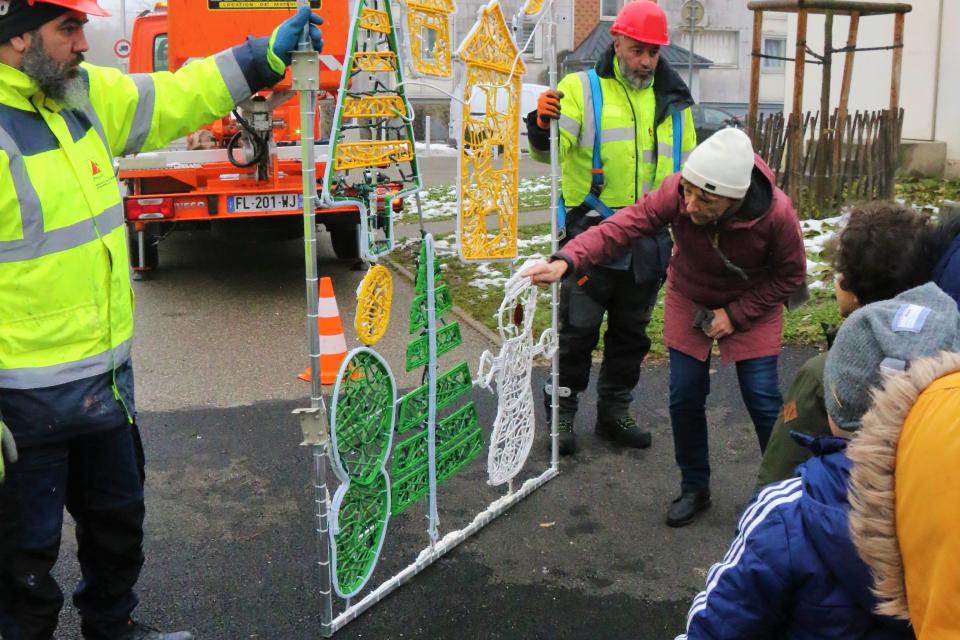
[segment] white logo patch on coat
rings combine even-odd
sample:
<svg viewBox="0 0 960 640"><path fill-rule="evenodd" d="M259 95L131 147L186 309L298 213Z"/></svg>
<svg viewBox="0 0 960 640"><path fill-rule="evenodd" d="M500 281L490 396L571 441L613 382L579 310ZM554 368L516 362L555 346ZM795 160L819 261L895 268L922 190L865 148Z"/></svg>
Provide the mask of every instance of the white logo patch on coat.
<svg viewBox="0 0 960 640"><path fill-rule="evenodd" d="M929 308L920 305L910 304L903 304L899 308L893 320L892 329L895 332L904 332L919 333L922 329L931 311Z"/></svg>

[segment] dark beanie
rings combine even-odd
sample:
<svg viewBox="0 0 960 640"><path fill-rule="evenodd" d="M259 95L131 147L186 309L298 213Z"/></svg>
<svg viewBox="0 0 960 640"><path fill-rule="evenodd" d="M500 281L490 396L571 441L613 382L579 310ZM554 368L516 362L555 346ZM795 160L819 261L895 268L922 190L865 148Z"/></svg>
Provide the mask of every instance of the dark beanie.
<svg viewBox="0 0 960 640"><path fill-rule="evenodd" d="M28 0L0 0L0 44L4 44L13 38L34 30L70 10L68 8L39 1L32 3Z"/></svg>

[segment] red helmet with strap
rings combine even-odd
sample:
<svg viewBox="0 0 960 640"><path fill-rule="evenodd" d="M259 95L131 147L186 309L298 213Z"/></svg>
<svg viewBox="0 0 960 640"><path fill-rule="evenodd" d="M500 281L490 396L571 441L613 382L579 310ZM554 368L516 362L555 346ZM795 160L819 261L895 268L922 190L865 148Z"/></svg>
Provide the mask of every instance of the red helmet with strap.
<svg viewBox="0 0 960 640"><path fill-rule="evenodd" d="M670 44L667 25L667 19L663 10L654 2L650 0L633 0L626 3L618 14L610 30L611 34L623 35L637 41L654 45L666 46Z"/></svg>
<svg viewBox="0 0 960 640"><path fill-rule="evenodd" d="M26 0L30 6L37 4L50 4L63 7L90 15L105 17L109 17L111 14L98 4L97 0Z"/></svg>

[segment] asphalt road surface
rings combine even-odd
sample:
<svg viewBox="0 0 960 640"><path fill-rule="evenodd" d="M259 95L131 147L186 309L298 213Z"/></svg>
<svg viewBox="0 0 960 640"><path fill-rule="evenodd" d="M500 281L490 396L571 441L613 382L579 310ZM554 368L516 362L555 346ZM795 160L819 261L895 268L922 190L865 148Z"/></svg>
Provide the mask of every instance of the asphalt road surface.
<svg viewBox="0 0 960 640"><path fill-rule="evenodd" d="M302 243L219 242L207 234L174 234L161 247L161 270L153 281L136 283L138 324L135 351L139 417L148 457L146 565L140 582L138 618L168 628L190 628L203 640L320 638L312 461L291 411L307 404L308 387L294 376L305 366L307 349ZM662 363L645 367L636 404L637 414L654 432L652 449L626 452L594 437L595 403L587 401L578 418L580 450L574 459L563 459L559 476L342 630L339 638L521 638L568 639L671 638L682 629L691 598L703 585L708 566L721 558L751 489L760 453L730 367L717 364L709 410L713 471L713 508L696 524L676 531L663 525L665 511L678 486L667 412L667 369ZM441 532L462 527L498 494L485 484L484 455L440 488ZM422 502L391 521L373 586L412 561L426 544L424 509ZM350 347L358 345L352 327L355 292L362 274L336 262L323 235L320 274L332 275ZM411 286L397 277L390 337L376 347L397 372L401 370ZM464 325L465 344L443 363L466 358L474 369L481 350L497 346ZM71 532L66 530L58 573L68 594L78 577ZM540 432L524 474L533 476L547 466L547 438L540 413ZM488 433L497 407L494 395L476 389L481 421ZM811 351L786 350L781 362L782 378L787 381ZM58 638L79 638L76 611L66 606ZM417 373L398 376L403 390L417 383ZM544 371L537 371L534 388L542 386Z"/></svg>

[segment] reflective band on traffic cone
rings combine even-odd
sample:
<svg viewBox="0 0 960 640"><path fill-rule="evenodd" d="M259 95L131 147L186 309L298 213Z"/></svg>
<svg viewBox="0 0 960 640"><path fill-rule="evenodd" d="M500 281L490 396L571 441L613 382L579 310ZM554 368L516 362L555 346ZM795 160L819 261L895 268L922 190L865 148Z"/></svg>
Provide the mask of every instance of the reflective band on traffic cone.
<svg viewBox="0 0 960 640"><path fill-rule="evenodd" d="M319 347L321 383L325 385L334 384L341 364L347 353L345 338L333 288L331 277L322 277L319 282L319 300L318 311ZM308 382L311 378L309 366L297 377Z"/></svg>

